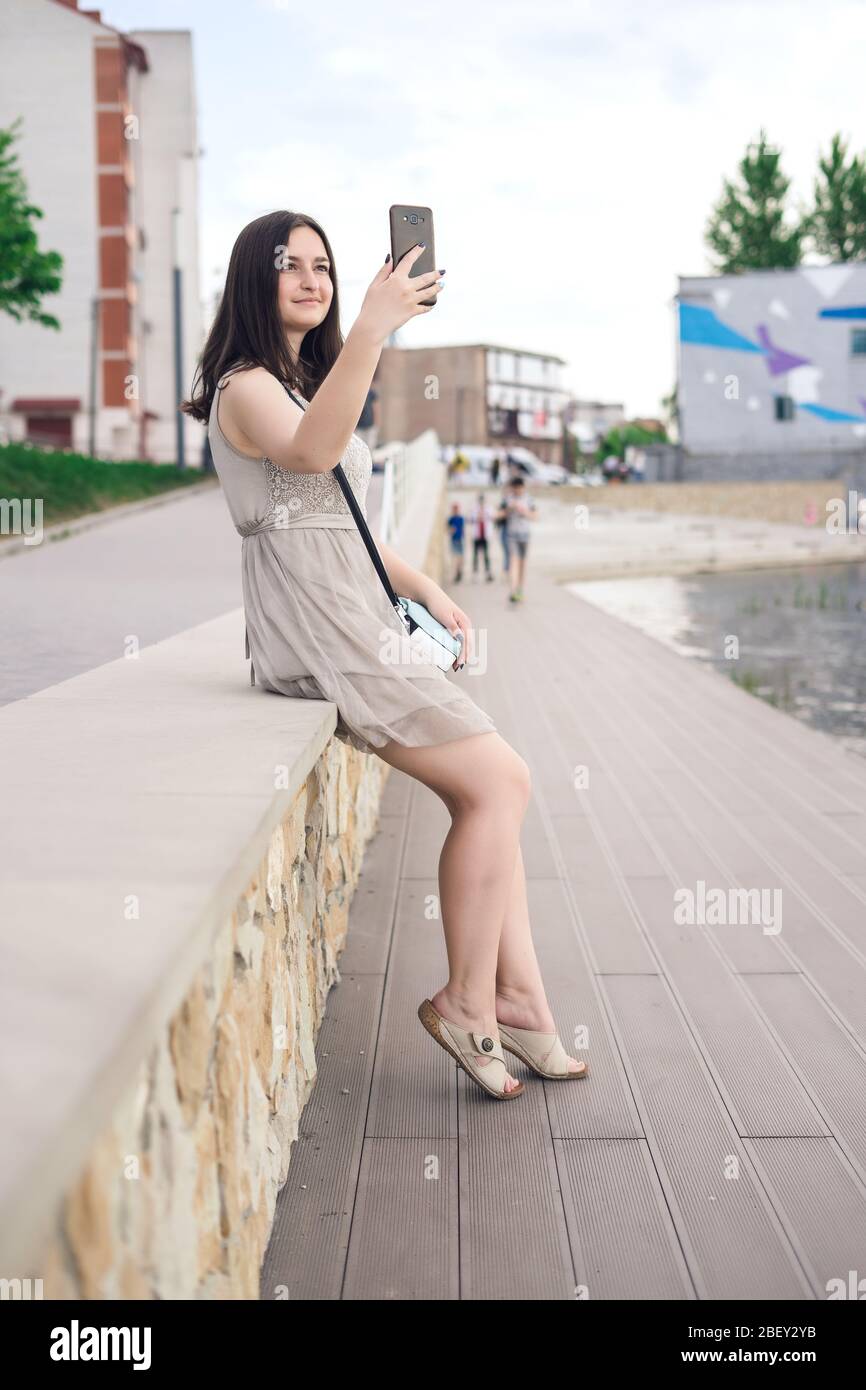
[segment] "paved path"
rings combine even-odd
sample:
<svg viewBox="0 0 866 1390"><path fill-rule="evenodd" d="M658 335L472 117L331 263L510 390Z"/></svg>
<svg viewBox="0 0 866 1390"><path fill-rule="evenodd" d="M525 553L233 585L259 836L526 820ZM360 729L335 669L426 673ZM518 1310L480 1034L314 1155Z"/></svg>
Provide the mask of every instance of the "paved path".
<svg viewBox="0 0 866 1390"><path fill-rule="evenodd" d="M105 519L91 529L4 556L0 548L0 607L4 620L4 657L0 679L0 705L16 700L124 655L131 636L143 648L242 605L239 539L219 487L205 487L123 516ZM382 475L373 475L368 500L368 516L377 518Z"/></svg>
<svg viewBox="0 0 866 1390"><path fill-rule="evenodd" d="M447 978L441 924L429 915L447 814L433 794L395 771L389 778L381 822L353 902L340 983L332 990L317 1047L319 1075L302 1120L263 1273L261 1297L304 1299L824 1299L828 1281L866 1270L866 768L830 741L535 574L524 607L509 609L500 583L463 586L464 605L488 637L488 670L465 684L533 768L533 796L522 839L536 942L555 1018L567 1043L587 1028L590 1076L574 1083L544 1083L513 1062L527 1092L506 1105L485 1098L423 1030L415 1010ZM674 893L717 889L765 890L767 913L756 921L710 926L675 921Z"/></svg>

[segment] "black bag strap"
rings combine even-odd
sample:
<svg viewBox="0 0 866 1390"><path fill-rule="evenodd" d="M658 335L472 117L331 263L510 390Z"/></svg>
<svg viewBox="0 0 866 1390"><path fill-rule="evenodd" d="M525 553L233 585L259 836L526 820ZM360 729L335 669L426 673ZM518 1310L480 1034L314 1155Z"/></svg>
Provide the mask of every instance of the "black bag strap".
<svg viewBox="0 0 866 1390"><path fill-rule="evenodd" d="M394 590L375 543L356 497L339 461L332 470L342 491L381 581L392 605L405 620L405 610ZM288 394L303 410L307 409L284 382L283 384Z"/></svg>

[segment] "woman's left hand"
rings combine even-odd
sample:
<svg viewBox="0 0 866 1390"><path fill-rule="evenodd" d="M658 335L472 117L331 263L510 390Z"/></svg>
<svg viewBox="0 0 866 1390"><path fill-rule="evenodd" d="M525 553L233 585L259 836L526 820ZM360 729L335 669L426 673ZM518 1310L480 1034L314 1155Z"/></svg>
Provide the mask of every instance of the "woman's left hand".
<svg viewBox="0 0 866 1390"><path fill-rule="evenodd" d="M437 585L428 592L422 600L434 618L441 623L454 635L462 632L463 640L461 650L451 669L456 670L463 666L473 652L473 632L471 623L467 614Z"/></svg>

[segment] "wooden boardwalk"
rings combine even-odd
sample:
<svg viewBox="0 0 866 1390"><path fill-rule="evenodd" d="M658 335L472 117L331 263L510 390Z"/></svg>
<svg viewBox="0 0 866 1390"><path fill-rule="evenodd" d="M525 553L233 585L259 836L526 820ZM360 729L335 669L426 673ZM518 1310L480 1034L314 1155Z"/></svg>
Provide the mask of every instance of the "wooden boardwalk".
<svg viewBox="0 0 866 1390"><path fill-rule="evenodd" d="M509 1058L527 1092L510 1105L489 1100L430 1038L416 1017L417 1004L447 979L441 924L428 912L448 815L432 792L392 771L380 821L352 907L348 942L317 1045L319 1076L301 1122L263 1271L263 1299L826 1299L828 1281L866 1274L866 763L728 682L533 574L524 606L509 608L500 582L457 589L477 628L487 630L488 670L465 685L532 767L533 795L522 837L536 944L554 1016L567 1046L586 1028L591 1075L576 1084L544 1083ZM781 890L781 931L762 920L690 926L675 920L675 892L715 889Z"/></svg>

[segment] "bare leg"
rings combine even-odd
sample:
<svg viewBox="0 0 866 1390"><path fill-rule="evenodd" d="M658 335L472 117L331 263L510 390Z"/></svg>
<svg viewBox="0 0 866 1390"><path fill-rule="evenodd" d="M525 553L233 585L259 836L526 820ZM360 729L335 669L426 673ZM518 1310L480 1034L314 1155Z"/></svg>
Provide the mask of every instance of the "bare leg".
<svg viewBox="0 0 866 1390"><path fill-rule="evenodd" d="M526 560L525 556L520 554L515 547L512 559L511 580L511 593L518 591L522 593L525 578Z"/></svg>
<svg viewBox="0 0 866 1390"><path fill-rule="evenodd" d="M500 938L496 977L496 1015L499 1022L507 1025L552 1033L557 1029L548 1004L531 934L525 875L522 852L518 849L511 891ZM576 1059L569 1057L569 1070L578 1070L580 1065Z"/></svg>
<svg viewBox="0 0 866 1390"><path fill-rule="evenodd" d="M510 593L513 595L520 586L519 575L519 565L520 561L516 546L511 550L509 575L510 581Z"/></svg>
<svg viewBox="0 0 866 1390"><path fill-rule="evenodd" d="M481 1031L499 1040L496 1018L496 976L499 942L508 902L511 896L520 829L531 791L528 766L497 732L469 736L432 747L409 748L392 741L376 751L390 764L436 791L448 808L452 821L439 860L440 902L449 968L449 982L430 999L442 1017L469 1031ZM505 1077L507 1091L519 1084L511 1075ZM490 1064L487 1057L479 1065Z"/></svg>

